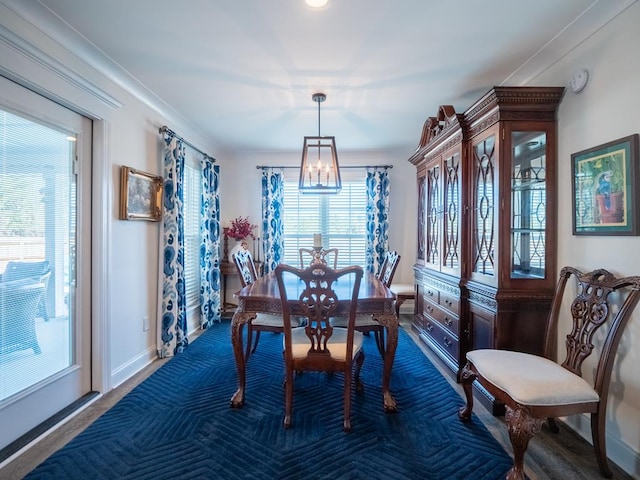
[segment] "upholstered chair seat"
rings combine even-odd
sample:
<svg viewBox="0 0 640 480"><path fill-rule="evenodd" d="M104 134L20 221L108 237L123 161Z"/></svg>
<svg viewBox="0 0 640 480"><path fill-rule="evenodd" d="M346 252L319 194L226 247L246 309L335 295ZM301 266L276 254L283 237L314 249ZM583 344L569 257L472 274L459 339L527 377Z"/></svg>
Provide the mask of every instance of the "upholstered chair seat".
<svg viewBox="0 0 640 480"><path fill-rule="evenodd" d="M599 401L599 395L589 383L581 377L571 372L559 364L544 357L513 351L485 349L468 352L467 360L473 363L479 375L508 394L517 403L524 406L543 406L578 404Z"/></svg>
<svg viewBox="0 0 640 480"><path fill-rule="evenodd" d="M346 360L347 341L347 328L334 328L333 333L327 343L327 347L333 360L343 362ZM307 336L305 326L291 329L292 349L292 356L294 359L299 358L304 358L308 355L309 345L309 339ZM355 330L354 334L352 359L355 359L362 347L363 343L363 334Z"/></svg>

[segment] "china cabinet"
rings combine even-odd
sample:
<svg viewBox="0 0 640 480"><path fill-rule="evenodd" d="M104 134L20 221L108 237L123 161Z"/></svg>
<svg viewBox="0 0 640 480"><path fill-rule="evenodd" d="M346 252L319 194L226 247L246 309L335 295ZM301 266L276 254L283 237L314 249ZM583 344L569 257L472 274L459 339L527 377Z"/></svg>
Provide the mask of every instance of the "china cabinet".
<svg viewBox="0 0 640 480"><path fill-rule="evenodd" d="M428 118L424 125L419 147L409 160L417 168L418 204L417 262L414 267L417 289L416 312L413 326L421 338L457 376L464 365L466 350L483 348L511 349L538 354L542 353L546 321L556 279L556 112L564 91L564 87L495 87L460 115L450 106L441 106L436 116Z"/></svg>

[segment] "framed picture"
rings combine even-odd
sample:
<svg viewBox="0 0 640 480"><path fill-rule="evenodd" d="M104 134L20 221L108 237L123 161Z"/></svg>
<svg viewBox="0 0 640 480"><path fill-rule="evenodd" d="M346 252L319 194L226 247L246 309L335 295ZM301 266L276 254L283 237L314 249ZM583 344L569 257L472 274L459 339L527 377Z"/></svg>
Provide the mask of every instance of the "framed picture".
<svg viewBox="0 0 640 480"><path fill-rule="evenodd" d="M638 181L638 147L639 135L635 134L572 154L573 202L573 235L638 235L639 213L637 193Z"/></svg>
<svg viewBox="0 0 640 480"><path fill-rule="evenodd" d="M149 174L126 166L121 166L120 214L120 218L124 220L136 220L159 221L161 217L162 177Z"/></svg>

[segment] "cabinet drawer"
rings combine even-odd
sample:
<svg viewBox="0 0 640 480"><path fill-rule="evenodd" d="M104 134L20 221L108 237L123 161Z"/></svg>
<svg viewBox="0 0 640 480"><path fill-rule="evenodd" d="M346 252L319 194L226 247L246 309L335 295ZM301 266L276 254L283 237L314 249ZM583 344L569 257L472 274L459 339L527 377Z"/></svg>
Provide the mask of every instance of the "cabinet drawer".
<svg viewBox="0 0 640 480"><path fill-rule="evenodd" d="M423 288L423 297L425 300L437 303L439 302L439 293L440 293L437 289L432 286L428 285L424 285Z"/></svg>
<svg viewBox="0 0 640 480"><path fill-rule="evenodd" d="M455 296L442 292L440 292L439 304L443 306L455 314L459 314L459 298Z"/></svg>
<svg viewBox="0 0 640 480"><path fill-rule="evenodd" d="M433 342L437 344L440 349L445 352L457 363L459 363L460 355L459 340L449 332L436 322L429 318L424 318L424 331L427 336L431 338Z"/></svg>
<svg viewBox="0 0 640 480"><path fill-rule="evenodd" d="M452 332L454 335L459 336L459 317L453 314L440 306L430 302L425 302L424 307L424 314L430 317Z"/></svg>

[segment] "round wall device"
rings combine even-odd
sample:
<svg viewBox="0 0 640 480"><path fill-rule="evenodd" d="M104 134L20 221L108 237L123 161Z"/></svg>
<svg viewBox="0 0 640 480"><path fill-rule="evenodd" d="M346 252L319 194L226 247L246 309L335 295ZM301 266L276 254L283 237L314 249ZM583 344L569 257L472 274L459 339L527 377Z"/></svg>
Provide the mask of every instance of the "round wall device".
<svg viewBox="0 0 640 480"><path fill-rule="evenodd" d="M570 82L570 87L574 93L579 93L584 89L587 84L589 76L587 69L582 69L576 72L575 72Z"/></svg>

